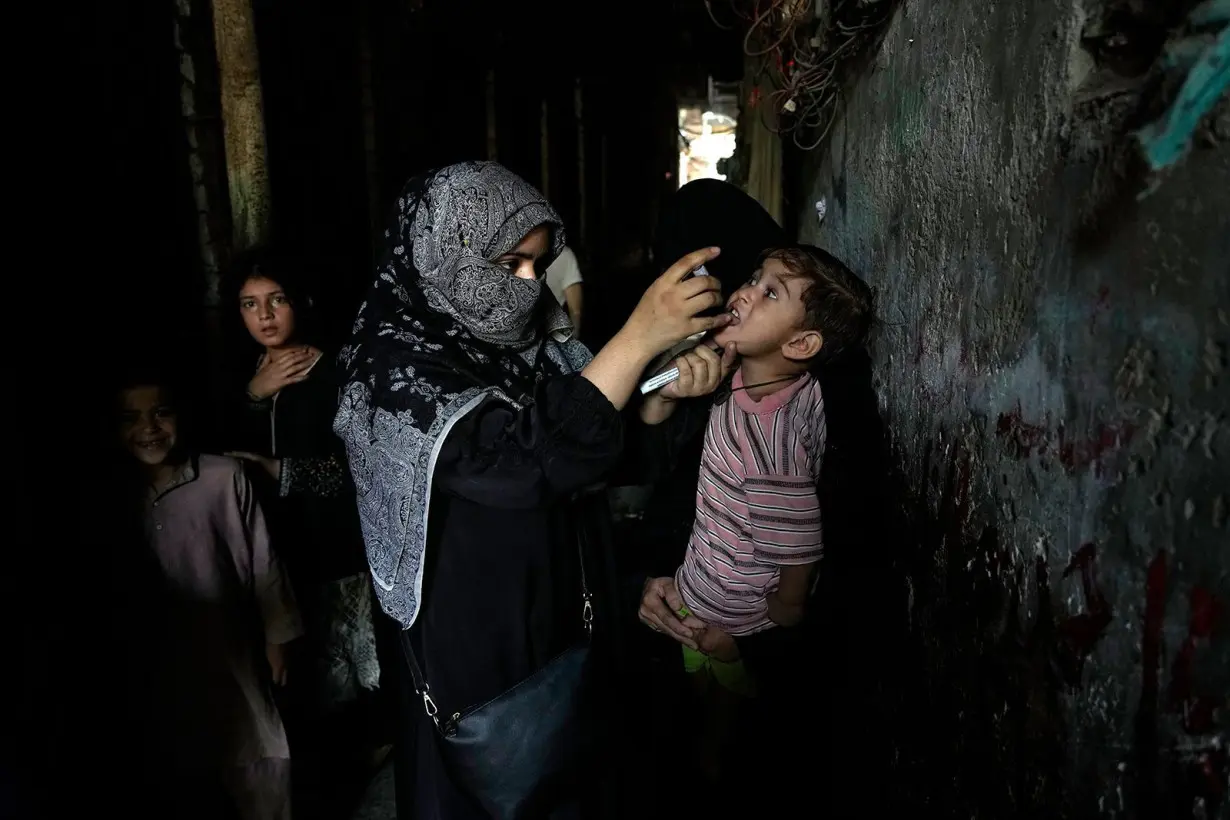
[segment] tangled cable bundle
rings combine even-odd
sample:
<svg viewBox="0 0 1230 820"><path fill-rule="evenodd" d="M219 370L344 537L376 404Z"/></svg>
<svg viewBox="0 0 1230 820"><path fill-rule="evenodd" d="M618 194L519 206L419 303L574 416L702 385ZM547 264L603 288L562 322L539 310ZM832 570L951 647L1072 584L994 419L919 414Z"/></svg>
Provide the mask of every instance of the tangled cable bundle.
<svg viewBox="0 0 1230 820"><path fill-rule="evenodd" d="M797 148L811 151L823 142L835 117L839 93L838 73L843 61L855 56L888 21L894 3L890 0L703 0L712 21L721 28L733 27L719 20L714 10L715 3L723 2L746 31L743 43L744 53L759 63L752 78L753 86L747 105L758 109L765 126L778 134L789 134ZM766 94L761 88L767 85L772 89Z"/></svg>

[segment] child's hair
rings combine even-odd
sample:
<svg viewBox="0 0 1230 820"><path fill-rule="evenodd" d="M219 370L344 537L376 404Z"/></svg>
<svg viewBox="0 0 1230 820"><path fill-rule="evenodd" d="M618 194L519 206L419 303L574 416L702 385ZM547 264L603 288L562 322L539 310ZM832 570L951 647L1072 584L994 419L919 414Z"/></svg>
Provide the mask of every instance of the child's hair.
<svg viewBox="0 0 1230 820"><path fill-rule="evenodd" d="M264 278L277 283L288 298L294 310L296 339L312 340L318 331L312 296L311 277L304 262L271 246L257 246L236 254L223 277L219 289L228 356L247 356L254 342L244 327L239 310L239 295L247 281L256 278Z"/></svg>
<svg viewBox="0 0 1230 820"><path fill-rule="evenodd" d="M157 362L136 360L114 373L111 379L111 399L114 416L118 421L120 406L123 394L127 391L145 387L153 387L159 390L167 403L174 411L179 420L181 438L185 438L191 426L193 413L191 408L186 384L176 374L173 366Z"/></svg>
<svg viewBox="0 0 1230 820"><path fill-rule="evenodd" d="M162 391L170 403L175 404L177 411L180 391L175 378L171 375L170 368L159 363L138 361L128 364L114 374L111 380L111 392L113 397L118 399L125 391L146 387L155 387Z"/></svg>
<svg viewBox="0 0 1230 820"><path fill-rule="evenodd" d="M869 286L843 263L827 251L813 245L798 244L767 249L762 255L757 268L770 259L778 259L791 277L803 280L807 283L802 299L805 311L803 330L818 330L823 336L822 348L815 358L816 365L831 360L866 343L874 322L874 296Z"/></svg>
<svg viewBox="0 0 1230 820"><path fill-rule="evenodd" d="M146 486L139 467L127 450L119 447L119 440L114 438L121 425L124 397L127 391L152 387L158 389L175 414L177 421L177 441L171 459L180 459L192 452L192 421L185 397L184 387L172 366L137 355L133 355L107 378L110 396L109 412L106 417L111 427L106 437L111 443L104 452L108 453L108 463L113 472L114 485L104 488L104 492L117 494L114 499L122 511L124 503L140 505Z"/></svg>
<svg viewBox="0 0 1230 820"><path fill-rule="evenodd" d="M172 367L158 363L137 362L123 367L119 372L115 373L111 381L111 399L114 417L118 421L120 408L124 393L131 390L147 387L157 388L180 421L181 429L188 426L190 413L185 400L185 387L175 375Z"/></svg>
<svg viewBox="0 0 1230 820"><path fill-rule="evenodd" d="M237 304L240 292L247 281L256 278L265 278L280 285L296 311L296 321L302 323L313 306L305 265L271 246L257 246L236 254L223 278L220 294L225 306L233 307Z"/></svg>

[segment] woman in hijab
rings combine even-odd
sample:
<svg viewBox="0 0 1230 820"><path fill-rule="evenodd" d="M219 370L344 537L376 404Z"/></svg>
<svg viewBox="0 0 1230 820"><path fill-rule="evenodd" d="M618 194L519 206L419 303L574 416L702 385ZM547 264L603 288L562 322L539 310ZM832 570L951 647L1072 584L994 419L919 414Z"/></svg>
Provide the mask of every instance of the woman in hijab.
<svg viewBox="0 0 1230 820"><path fill-rule="evenodd" d="M601 559L580 545L605 516L594 507L604 497L585 493L616 464L623 446L622 409L651 358L687 336L722 325L727 319L696 316L722 303L716 280L687 274L716 257L716 248L688 254L650 287L625 326L595 357L569 337L568 319L538 278L565 245L560 217L535 189L496 163L480 162L450 166L408 182L399 199L378 274L340 359L346 374L335 430L346 442L371 569L383 610L406 630L408 659L417 659L427 686L413 677L400 686L409 713L398 746L398 797L400 818L460 820L491 816L447 763L446 748L425 711L425 691L440 718L496 698L540 670L587 632L591 590L594 651L610 644L613 601L601 592ZM574 816L580 811L575 793L559 795L529 814L540 817ZM580 763L596 771L603 762L588 758ZM531 721L524 728L527 740L540 728Z"/></svg>

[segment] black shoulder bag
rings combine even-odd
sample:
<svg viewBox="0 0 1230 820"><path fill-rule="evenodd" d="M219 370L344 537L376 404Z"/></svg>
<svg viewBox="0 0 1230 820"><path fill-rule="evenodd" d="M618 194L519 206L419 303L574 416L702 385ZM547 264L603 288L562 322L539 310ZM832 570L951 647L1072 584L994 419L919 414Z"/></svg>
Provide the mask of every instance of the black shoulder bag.
<svg viewBox="0 0 1230 820"><path fill-rule="evenodd" d="M515 686L491 700L443 718L418 663L407 630L401 632L403 646L417 694L422 698L426 714L437 728L442 755L455 782L469 794L496 820L515 820L546 809L556 794L573 781L577 767L587 756L584 749L595 740L590 644L593 624L593 610L585 572L583 540L579 539L582 601L579 609L586 636Z"/></svg>

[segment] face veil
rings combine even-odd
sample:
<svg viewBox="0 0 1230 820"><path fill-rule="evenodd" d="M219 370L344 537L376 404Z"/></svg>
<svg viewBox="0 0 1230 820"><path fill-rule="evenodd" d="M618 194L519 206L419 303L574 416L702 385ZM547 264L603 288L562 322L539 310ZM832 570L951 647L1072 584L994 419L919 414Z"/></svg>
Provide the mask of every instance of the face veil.
<svg viewBox="0 0 1230 820"><path fill-rule="evenodd" d="M549 249L541 264L548 264L565 244L560 217L534 188L496 163L474 162L451 166L409 181L400 195L375 280L355 322L350 342L338 354L344 382L334 429L346 444L369 562L383 610L407 628L413 623L419 608L434 457L454 424L486 401L503 401L518 407L532 401L536 386L543 378L577 372L591 359L585 347L569 339L567 315L538 281L520 279L492 261L515 249L532 230L544 225L552 233Z"/></svg>

